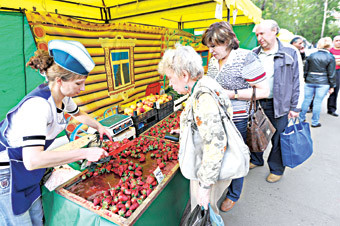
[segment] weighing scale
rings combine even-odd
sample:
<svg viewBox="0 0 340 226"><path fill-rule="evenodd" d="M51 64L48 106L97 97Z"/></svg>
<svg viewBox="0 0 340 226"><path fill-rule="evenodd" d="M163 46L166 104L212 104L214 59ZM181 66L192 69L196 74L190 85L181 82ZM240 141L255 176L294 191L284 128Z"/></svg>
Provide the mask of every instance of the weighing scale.
<svg viewBox="0 0 340 226"><path fill-rule="evenodd" d="M120 114L115 114L110 116L109 116L99 121L110 133L111 137L113 137L127 129L134 124L133 123L131 116L124 115ZM88 133L92 133L96 132L96 130L90 127L88 130Z"/></svg>

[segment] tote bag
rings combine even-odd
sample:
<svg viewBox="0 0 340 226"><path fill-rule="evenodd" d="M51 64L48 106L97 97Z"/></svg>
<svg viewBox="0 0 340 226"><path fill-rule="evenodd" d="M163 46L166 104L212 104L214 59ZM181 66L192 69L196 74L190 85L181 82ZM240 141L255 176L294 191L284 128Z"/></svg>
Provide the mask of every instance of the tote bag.
<svg viewBox="0 0 340 226"><path fill-rule="evenodd" d="M301 122L300 119L290 119L288 124L284 131L280 134L281 148L283 165L288 167L293 168L301 164L305 161L312 155L313 151L313 144L311 136L310 131L309 123Z"/></svg>
<svg viewBox="0 0 340 226"><path fill-rule="evenodd" d="M245 144L241 135L229 116L220 105L218 101L218 97L212 91L211 94L218 103L219 112L222 119L224 129L227 135L227 148L224 154L218 180L226 180L240 178L245 176L248 174L249 168L250 154L248 146ZM197 180L197 172L201 164L203 153L203 143L198 142L199 140L199 135L195 130L195 123L192 110L192 106L188 106L188 125L183 130L181 134L181 140L179 154L179 162L181 171L184 177L191 180Z"/></svg>

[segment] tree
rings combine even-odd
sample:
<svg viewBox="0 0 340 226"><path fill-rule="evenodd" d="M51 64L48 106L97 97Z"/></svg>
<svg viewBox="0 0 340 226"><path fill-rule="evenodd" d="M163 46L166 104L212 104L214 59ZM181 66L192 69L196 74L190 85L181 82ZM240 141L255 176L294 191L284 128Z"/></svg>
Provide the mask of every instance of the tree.
<svg viewBox="0 0 340 226"><path fill-rule="evenodd" d="M309 42L316 43L320 39L324 10L324 1L316 0L252 0L258 7L262 9L262 19L272 19L278 22L279 26L288 30L297 35L300 35L306 38ZM340 25L336 18L329 12L340 12L340 4L338 0L328 0L328 10L325 29L324 36L334 37L335 35L340 34Z"/></svg>

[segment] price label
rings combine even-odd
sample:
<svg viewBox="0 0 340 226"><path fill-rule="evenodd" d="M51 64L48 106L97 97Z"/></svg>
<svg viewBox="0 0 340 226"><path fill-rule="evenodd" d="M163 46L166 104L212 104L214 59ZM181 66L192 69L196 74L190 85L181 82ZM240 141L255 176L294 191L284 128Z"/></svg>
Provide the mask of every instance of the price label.
<svg viewBox="0 0 340 226"><path fill-rule="evenodd" d="M155 176L157 180L158 184L160 184L164 178L164 176L159 167L157 167L154 171L153 173Z"/></svg>

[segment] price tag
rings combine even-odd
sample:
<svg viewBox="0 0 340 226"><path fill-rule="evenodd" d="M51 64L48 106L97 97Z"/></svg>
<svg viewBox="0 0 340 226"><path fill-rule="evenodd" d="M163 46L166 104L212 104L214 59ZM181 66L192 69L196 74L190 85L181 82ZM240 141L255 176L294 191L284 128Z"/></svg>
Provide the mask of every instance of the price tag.
<svg viewBox="0 0 340 226"><path fill-rule="evenodd" d="M160 103L158 101L154 103L156 103L156 108L159 109L160 109Z"/></svg>
<svg viewBox="0 0 340 226"><path fill-rule="evenodd" d="M158 184L160 184L164 178L164 176L159 167L157 167L154 171L153 173L155 176L157 180Z"/></svg>

